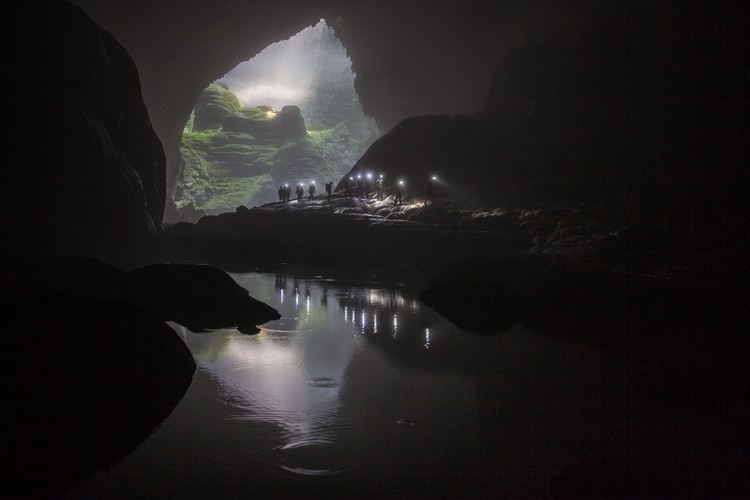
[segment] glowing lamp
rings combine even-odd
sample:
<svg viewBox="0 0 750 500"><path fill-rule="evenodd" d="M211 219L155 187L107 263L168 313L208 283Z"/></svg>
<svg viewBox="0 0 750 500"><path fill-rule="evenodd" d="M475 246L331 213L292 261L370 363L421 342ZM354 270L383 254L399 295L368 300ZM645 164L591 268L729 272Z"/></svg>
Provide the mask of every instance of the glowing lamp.
<svg viewBox="0 0 750 500"><path fill-rule="evenodd" d="M370 173L368 173L367 176L368 179L371 179L372 178L372 174Z"/></svg>
<svg viewBox="0 0 750 500"><path fill-rule="evenodd" d="M437 177L436 176L432 176L432 180L437 180Z"/></svg>

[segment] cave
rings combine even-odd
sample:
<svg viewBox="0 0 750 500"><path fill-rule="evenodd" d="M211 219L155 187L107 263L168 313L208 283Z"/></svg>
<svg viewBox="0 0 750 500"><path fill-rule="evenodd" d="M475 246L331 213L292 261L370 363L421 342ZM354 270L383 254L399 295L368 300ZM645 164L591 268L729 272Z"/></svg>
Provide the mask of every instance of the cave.
<svg viewBox="0 0 750 500"><path fill-rule="evenodd" d="M2 346L11 365L3 382L13 422L4 431L3 467L12 477L2 485L8 496L89 498L119 490L123 496L235 496L252 491L277 497L335 495L436 497L746 497L749 492L746 426L750 384L747 298L750 268L747 150L747 8L737 0L583 1L254 1L42 0L5 4L0 20L2 84L3 293L9 300L8 327ZM243 100L234 68L314 28L346 54L347 88L333 100L356 106L358 125L318 113L300 96ZM219 191L219 170L235 182L235 194L211 205L208 194ZM195 164L216 159L203 177ZM298 186L293 200L279 187Z"/></svg>
<svg viewBox="0 0 750 500"><path fill-rule="evenodd" d="M271 45L249 60L241 63L203 90L184 129L180 148L181 162L174 199L178 210L172 214L190 217L234 211L238 206L253 207L276 201L279 186L302 183L308 188L316 183L321 191L326 183L338 182L379 134L373 121L363 115L355 89L351 63L343 47L324 20L320 20L316 25L305 29L288 39ZM164 222L178 222L167 218Z"/></svg>

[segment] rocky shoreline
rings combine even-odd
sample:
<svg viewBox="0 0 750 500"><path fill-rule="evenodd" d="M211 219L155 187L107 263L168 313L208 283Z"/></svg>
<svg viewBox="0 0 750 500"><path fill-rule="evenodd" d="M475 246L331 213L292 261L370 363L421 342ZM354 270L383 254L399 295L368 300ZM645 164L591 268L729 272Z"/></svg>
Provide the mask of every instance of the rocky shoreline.
<svg viewBox="0 0 750 500"><path fill-rule="evenodd" d="M417 266L425 268L459 258L520 254L603 267L619 272L730 287L744 287L748 283L747 250L684 238L679 241L653 227L633 223L624 209L615 203L586 204L582 202L540 203L532 199L509 195L495 200L466 201L438 198L434 204L425 205L422 196L406 195L402 205L395 205L391 194L381 201L334 194L330 202L320 195L311 201L269 204L250 209L239 207L236 212L203 217L194 224L180 223L167 227L160 242L163 259L198 260L205 258L223 268L251 269L293 264L304 265L348 266L353 263L366 266ZM224 250L211 250L212 241L218 241ZM231 246L241 247L234 253Z"/></svg>

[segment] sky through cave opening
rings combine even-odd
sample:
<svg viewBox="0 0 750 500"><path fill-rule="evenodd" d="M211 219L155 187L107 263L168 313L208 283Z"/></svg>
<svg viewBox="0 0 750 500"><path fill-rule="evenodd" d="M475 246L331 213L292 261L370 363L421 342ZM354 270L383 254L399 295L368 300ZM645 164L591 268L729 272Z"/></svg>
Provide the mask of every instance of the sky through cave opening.
<svg viewBox="0 0 750 500"><path fill-rule="evenodd" d="M354 85L355 77L349 57L332 29L323 20L303 30L289 39L272 44L251 59L240 64L207 87L198 100L183 133L181 148L183 167L178 183L177 206L211 214L232 211L242 205L250 207L277 201L279 186L303 184L307 196L308 187L314 183L320 195L326 182L337 183L364 151L379 135L375 122L363 114Z"/></svg>

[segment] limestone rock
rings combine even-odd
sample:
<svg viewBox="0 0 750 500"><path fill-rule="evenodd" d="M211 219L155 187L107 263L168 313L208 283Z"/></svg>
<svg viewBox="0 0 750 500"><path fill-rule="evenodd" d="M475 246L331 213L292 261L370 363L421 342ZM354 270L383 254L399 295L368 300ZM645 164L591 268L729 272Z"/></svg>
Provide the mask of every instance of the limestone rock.
<svg viewBox="0 0 750 500"><path fill-rule="evenodd" d="M153 312L163 319L177 322L196 332L212 328L231 327L235 326L245 333L257 333L256 325L280 318L278 312L269 306L253 298L225 272L209 266L168 264L155 264L129 272L127 288L129 299Z"/></svg>
<svg viewBox="0 0 750 500"><path fill-rule="evenodd" d="M216 129L220 128L224 119L231 114L238 111L242 108L242 104L237 96L224 85L219 82L214 82L207 87L199 98L194 109L195 117L193 129L199 131L210 129Z"/></svg>
<svg viewBox="0 0 750 500"><path fill-rule="evenodd" d="M165 198L165 157L159 140L151 127L141 94L138 72L130 57L120 44L75 6L68 2L15 2L13 9L5 9L0 26L2 59L16 64L0 84L0 93L10 97L3 104L1 163L10 182L3 183L2 196L5 206L2 228L5 240L13 240L17 248L50 254L75 253L112 257L137 251L151 232L160 230Z"/></svg>

